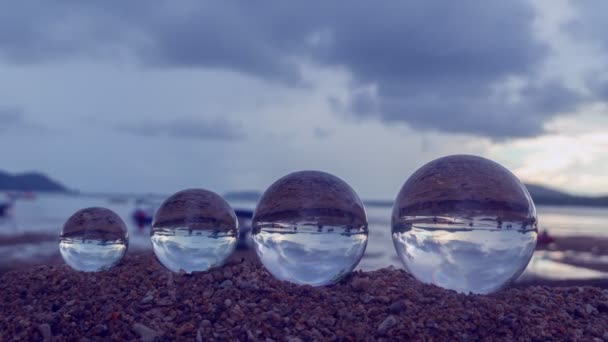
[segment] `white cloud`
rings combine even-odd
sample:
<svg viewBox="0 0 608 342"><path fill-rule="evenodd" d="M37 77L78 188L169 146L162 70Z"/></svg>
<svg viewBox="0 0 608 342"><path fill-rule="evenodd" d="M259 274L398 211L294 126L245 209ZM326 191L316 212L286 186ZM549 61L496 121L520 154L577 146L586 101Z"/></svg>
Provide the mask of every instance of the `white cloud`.
<svg viewBox="0 0 608 342"><path fill-rule="evenodd" d="M606 194L608 190L608 153L608 130L608 111L605 105L593 105L585 108L579 113L564 117L558 118L546 124L549 134L540 137L525 139L520 139L495 145L489 148L488 152L491 157L510 166L516 175L524 181L556 187L580 194Z"/></svg>

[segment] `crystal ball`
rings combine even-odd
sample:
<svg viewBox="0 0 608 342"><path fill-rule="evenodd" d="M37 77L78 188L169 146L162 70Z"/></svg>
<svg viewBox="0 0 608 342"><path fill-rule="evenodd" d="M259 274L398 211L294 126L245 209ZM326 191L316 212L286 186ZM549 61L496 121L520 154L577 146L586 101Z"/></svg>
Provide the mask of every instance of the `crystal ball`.
<svg viewBox="0 0 608 342"><path fill-rule="evenodd" d="M77 212L69 218L63 227L60 235L59 250L64 261L72 268L79 271L92 272L107 270L118 264L127 252L129 239L127 229L121 218L111 210L103 208L87 208Z"/></svg>
<svg viewBox="0 0 608 342"><path fill-rule="evenodd" d="M238 235L238 222L234 211L228 203L220 196L210 191L199 189L189 189L177 193L166 199L156 213L152 224L151 239L155 256L164 267L176 273L182 271L189 273L200 271L205 271L212 267L221 266L235 249Z"/></svg>
<svg viewBox="0 0 608 342"><path fill-rule="evenodd" d="M470 155L455 155L436 159L417 170L403 185L395 201L392 214L392 239L398 255L408 271L418 280L461 292L486 294L496 291L506 286L523 272L530 260L535 249L537 238L537 218L535 206L525 186L506 168L490 160Z"/></svg>
<svg viewBox="0 0 608 342"><path fill-rule="evenodd" d="M355 191L345 182L330 174L317 171L303 171L290 174L278 180L267 189L259 201L254 214L252 225L252 236L257 254L265 267L276 278L299 284L318 286L335 283L352 271L362 258L367 244L368 226L364 206Z"/></svg>

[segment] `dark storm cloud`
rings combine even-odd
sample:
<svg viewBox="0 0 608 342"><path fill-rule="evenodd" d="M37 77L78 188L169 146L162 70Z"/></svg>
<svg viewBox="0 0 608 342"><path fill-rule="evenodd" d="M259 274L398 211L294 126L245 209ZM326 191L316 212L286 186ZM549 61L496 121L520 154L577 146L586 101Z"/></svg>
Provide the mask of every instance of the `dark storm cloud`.
<svg viewBox="0 0 608 342"><path fill-rule="evenodd" d="M569 33L573 35L574 39L578 41L582 41L597 49L601 50L604 64L608 58L608 22L606 19L606 13L608 13L608 2L601 0L590 0L586 1L577 1L571 3L577 15L565 25ZM588 84L591 91L596 95L599 100L608 101L608 69L603 72L596 72L590 75L585 75L589 79Z"/></svg>
<svg viewBox="0 0 608 342"><path fill-rule="evenodd" d="M219 119L206 121L191 119L175 119L163 121L147 121L143 123L127 125L119 127L120 130L134 134L149 137L163 136L179 138L205 140L221 140L232 141L244 138L244 133L239 125L223 119Z"/></svg>
<svg viewBox="0 0 608 342"><path fill-rule="evenodd" d="M533 37L532 27L535 13L526 1L430 1L384 2L351 1L347 3L316 1L288 3L282 1L248 2L193 1L179 2L112 1L86 2L65 0L58 2L15 2L0 12L0 53L6 61L27 62L94 56L98 58L134 57L150 67L202 67L227 69L292 84L302 81L298 61L309 61L323 66L344 68L353 77L353 100L342 107L356 117L375 118L391 123L404 122L414 127L503 138L534 135L542 132L542 124L549 118L577 105L582 99L559 84L541 83L526 87L519 95L520 102L514 103L505 96L498 96L492 92L496 85L512 75L533 79L549 51ZM358 91L369 87L376 90L372 93Z"/></svg>
<svg viewBox="0 0 608 342"><path fill-rule="evenodd" d="M575 109L582 99L579 95L556 82L546 82L539 85L525 87L519 93L520 99L513 103L493 94L487 89L480 89L477 96L459 94L450 92L430 93L419 93L414 89L402 96L381 94L376 97L366 92L354 92L354 99L348 108L356 115L363 118L379 116L387 122L407 121L412 127L417 128L472 134L500 139L512 137L531 136L538 134L543 131L543 124L549 117Z"/></svg>

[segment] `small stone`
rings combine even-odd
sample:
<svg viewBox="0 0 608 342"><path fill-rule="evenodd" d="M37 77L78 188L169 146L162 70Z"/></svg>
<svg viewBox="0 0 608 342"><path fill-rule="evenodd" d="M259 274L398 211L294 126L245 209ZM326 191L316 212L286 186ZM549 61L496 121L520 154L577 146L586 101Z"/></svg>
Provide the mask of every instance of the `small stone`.
<svg viewBox="0 0 608 342"><path fill-rule="evenodd" d="M132 325L132 330L139 335L142 341L145 342L151 342L163 335L162 334L162 333L156 331L144 325L139 323L136 323Z"/></svg>
<svg viewBox="0 0 608 342"><path fill-rule="evenodd" d="M241 281L237 283L237 285L240 289L249 290L258 290L259 288L256 284L250 281Z"/></svg>
<svg viewBox="0 0 608 342"><path fill-rule="evenodd" d="M231 279L233 276L233 274L230 268L225 268L223 272L223 275L225 279Z"/></svg>
<svg viewBox="0 0 608 342"><path fill-rule="evenodd" d="M379 302L387 304L391 301L389 297L385 296L380 296L376 297L376 298Z"/></svg>
<svg viewBox="0 0 608 342"><path fill-rule="evenodd" d="M75 304L76 302L76 300L74 299L71 300L65 303L66 306L71 306Z"/></svg>
<svg viewBox="0 0 608 342"><path fill-rule="evenodd" d="M52 333L50 325L47 323L43 324L39 324L38 328L43 338L43 341L51 341L52 337Z"/></svg>
<svg viewBox="0 0 608 342"><path fill-rule="evenodd" d="M510 325L516 322L516 317L512 314L507 314L509 315L501 316L499 317L499 321L501 324Z"/></svg>
<svg viewBox="0 0 608 342"><path fill-rule="evenodd" d="M219 287L224 289L231 288L233 286L233 282L230 280L226 280L222 282L219 286Z"/></svg>
<svg viewBox="0 0 608 342"><path fill-rule="evenodd" d="M209 289L204 290L203 294L203 298L205 298L207 299L212 297L214 293L214 290L211 288L207 288Z"/></svg>
<svg viewBox="0 0 608 342"><path fill-rule="evenodd" d="M226 299L224 302L224 304L226 307L230 307L232 303L230 299Z"/></svg>
<svg viewBox="0 0 608 342"><path fill-rule="evenodd" d="M598 314L598 310L593 306L590 304L586 304L585 306L585 310L587 314L591 315L595 315Z"/></svg>
<svg viewBox="0 0 608 342"><path fill-rule="evenodd" d="M157 301L156 300L156 305L159 306L170 306L174 303L168 298L163 298L165 299L161 299Z"/></svg>
<svg viewBox="0 0 608 342"><path fill-rule="evenodd" d="M153 295L151 294L149 294L143 298L140 302L142 304L146 304L151 303L154 299Z"/></svg>
<svg viewBox="0 0 608 342"><path fill-rule="evenodd" d="M201 329L200 327L197 331L196 337L196 341L199 342L203 342L202 333Z"/></svg>
<svg viewBox="0 0 608 342"><path fill-rule="evenodd" d="M390 328L394 327L397 323L397 321L395 317L391 315L389 315L378 327L377 331L382 334L386 333Z"/></svg>
<svg viewBox="0 0 608 342"><path fill-rule="evenodd" d="M187 322L178 328L176 332L177 335L183 335L190 332L194 330L195 326L191 322Z"/></svg>
<svg viewBox="0 0 608 342"><path fill-rule="evenodd" d="M302 340L298 337L288 336L286 340L288 341L286 342L302 342Z"/></svg>
<svg viewBox="0 0 608 342"><path fill-rule="evenodd" d="M351 284L354 290L360 292L364 291L368 289L371 283L369 279L370 278L364 277L366 278L355 278L352 282Z"/></svg>
<svg viewBox="0 0 608 342"><path fill-rule="evenodd" d="M307 320L306 319L306 324L310 327L312 328L316 326L317 324L317 319L316 317L312 317Z"/></svg>
<svg viewBox="0 0 608 342"><path fill-rule="evenodd" d="M364 293L361 297L361 301L365 304L367 304L371 302L374 298L373 296L372 296L368 293Z"/></svg>
<svg viewBox="0 0 608 342"><path fill-rule="evenodd" d="M244 314L239 305L237 304L235 304L230 312L231 313L231 317L233 316L237 318L244 316Z"/></svg>
<svg viewBox="0 0 608 342"><path fill-rule="evenodd" d="M275 312L271 310L265 313L264 314L265 319L267 319L271 322L275 324L281 321L282 319L280 315Z"/></svg>
<svg viewBox="0 0 608 342"><path fill-rule="evenodd" d="M406 307L405 303L403 300L399 300L399 301L393 303L389 306L388 311L391 313L395 314L399 313L405 309Z"/></svg>
<svg viewBox="0 0 608 342"><path fill-rule="evenodd" d="M94 327L93 331L96 335L100 335L107 331L108 329L107 325L103 324L98 324Z"/></svg>
<svg viewBox="0 0 608 342"><path fill-rule="evenodd" d="M580 307L577 307L574 311L576 315L580 317L585 318L588 316L587 311Z"/></svg>

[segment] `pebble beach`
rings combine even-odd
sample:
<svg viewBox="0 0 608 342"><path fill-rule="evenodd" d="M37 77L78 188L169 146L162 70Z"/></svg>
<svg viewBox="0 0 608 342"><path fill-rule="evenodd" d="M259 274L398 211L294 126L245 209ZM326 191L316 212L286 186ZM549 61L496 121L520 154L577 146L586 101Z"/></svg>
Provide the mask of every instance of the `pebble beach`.
<svg viewBox="0 0 608 342"><path fill-rule="evenodd" d="M308 341L317 340L451 340L460 341L483 340L511 340L534 341L559 340L608 341L608 290L594 287L555 287L535 286L506 289L492 295L465 295L418 282L404 271L390 267L371 272L356 271L335 285L323 287L300 286L276 280L256 262L236 255L223 267L191 275L171 273L158 264L151 254L127 254L120 265L106 272L94 273L77 272L64 265L43 265L1 274L2 294L0 298L0 341L40 340L49 341L65 341L141 340L146 341L194 340Z"/></svg>

